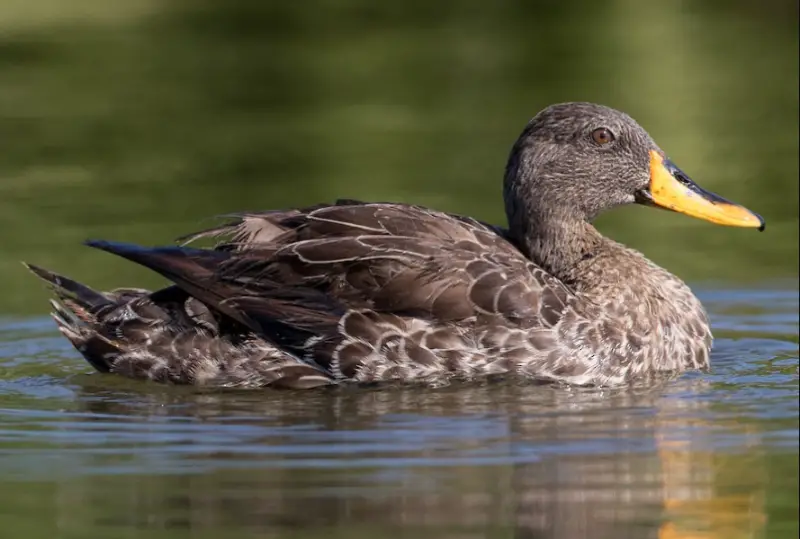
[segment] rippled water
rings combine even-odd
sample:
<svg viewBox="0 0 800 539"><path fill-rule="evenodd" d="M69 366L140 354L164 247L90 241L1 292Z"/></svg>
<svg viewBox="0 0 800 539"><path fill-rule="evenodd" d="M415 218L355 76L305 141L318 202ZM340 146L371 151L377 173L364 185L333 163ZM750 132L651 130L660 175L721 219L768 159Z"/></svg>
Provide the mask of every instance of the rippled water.
<svg viewBox="0 0 800 539"><path fill-rule="evenodd" d="M701 296L711 313L717 339L712 374L690 374L656 388L608 392L528 386L508 383L451 386L443 389L355 389L309 392L201 392L188 388L163 387L94 374L57 333L48 319L4 320L0 326L0 512L8 530L20 537L232 537L390 537L706 538L797 537L798 525L798 296L797 290L719 290L706 290Z"/></svg>

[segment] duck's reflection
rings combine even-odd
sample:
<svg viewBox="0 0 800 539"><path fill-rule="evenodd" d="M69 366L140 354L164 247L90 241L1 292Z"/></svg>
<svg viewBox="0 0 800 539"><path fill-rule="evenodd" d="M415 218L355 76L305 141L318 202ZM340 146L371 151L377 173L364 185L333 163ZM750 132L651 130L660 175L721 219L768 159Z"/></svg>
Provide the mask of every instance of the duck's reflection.
<svg viewBox="0 0 800 539"><path fill-rule="evenodd" d="M249 530L260 536L277 536L292 530L378 537L400 529L431 537L470 537L501 536L555 538L728 538L760 536L764 513L758 495L763 476L759 457L721 456L712 450L713 426L704 424L705 400L675 397L675 391L703 392L701 380L676 382L665 388L607 393L499 383L438 389L393 389L299 393L228 393L204 394L155 388L153 394L82 386L80 401L87 412L122 415L141 424L143 417L159 426L150 438L143 436L136 466L148 459L160 473L73 480L62 486L66 512L79 500L98 509L93 522L113 526L175 527L196 530ZM726 486L720 479L720 466L748 470L739 483ZM163 444L158 440L171 425L185 440Z"/></svg>

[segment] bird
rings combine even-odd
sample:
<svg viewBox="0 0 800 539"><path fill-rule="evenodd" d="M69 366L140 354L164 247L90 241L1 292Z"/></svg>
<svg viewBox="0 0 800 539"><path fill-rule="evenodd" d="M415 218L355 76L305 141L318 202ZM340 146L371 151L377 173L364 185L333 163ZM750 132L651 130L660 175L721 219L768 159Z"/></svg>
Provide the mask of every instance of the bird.
<svg viewBox="0 0 800 539"><path fill-rule="evenodd" d="M412 204L341 199L311 206L230 214L220 225L189 234L169 245L151 247L104 240L87 240L86 244L151 269L170 281L161 289L122 288L101 292L39 266L24 264L54 291L51 314L60 331L96 371L156 382L219 388L265 388L308 389L333 386L401 383L440 386L454 382L510 377L524 381L571 386L619 387L694 370L708 370L713 339L704 307L684 282L638 252L602 235L592 224L598 215L613 208L635 203L673 211L721 225L765 230L764 218L701 187L673 163L638 122L619 110L583 101L551 105L536 114L526 125L510 151L502 183L507 226L502 227L469 217ZM211 247L196 247L201 239L214 241Z"/></svg>

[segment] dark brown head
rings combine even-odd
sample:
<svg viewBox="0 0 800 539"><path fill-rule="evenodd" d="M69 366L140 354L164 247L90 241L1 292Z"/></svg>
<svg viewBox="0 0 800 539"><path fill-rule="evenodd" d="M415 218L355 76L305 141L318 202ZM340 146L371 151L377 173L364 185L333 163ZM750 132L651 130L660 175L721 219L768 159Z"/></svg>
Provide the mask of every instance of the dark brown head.
<svg viewBox="0 0 800 539"><path fill-rule="evenodd" d="M645 130L626 114L604 106L588 103L565 103L550 106L539 113L530 121L513 147L505 175L504 193L508 218L511 228L537 228L555 222L591 221L602 211L625 204L638 203L658 206L724 225L763 228L763 219L750 211L702 189L670 161Z"/></svg>

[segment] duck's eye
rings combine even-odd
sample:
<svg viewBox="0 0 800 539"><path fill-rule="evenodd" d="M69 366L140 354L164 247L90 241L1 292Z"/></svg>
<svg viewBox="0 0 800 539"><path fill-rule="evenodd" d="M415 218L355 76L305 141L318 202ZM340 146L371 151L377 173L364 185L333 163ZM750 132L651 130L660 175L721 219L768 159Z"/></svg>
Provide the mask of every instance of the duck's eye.
<svg viewBox="0 0 800 539"><path fill-rule="evenodd" d="M595 142L600 145L604 145L614 141L615 137L613 133L609 129L605 128L597 128L592 133L592 137Z"/></svg>

